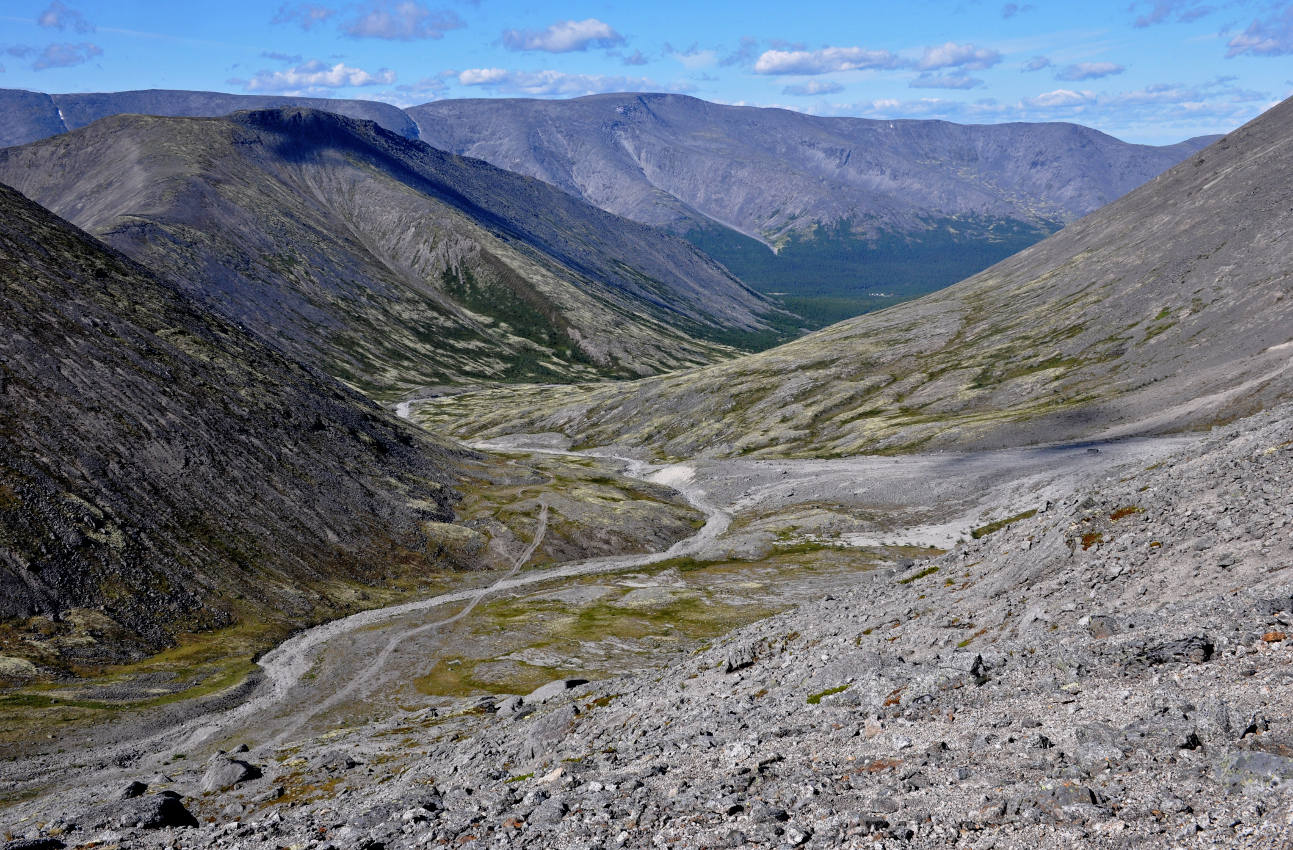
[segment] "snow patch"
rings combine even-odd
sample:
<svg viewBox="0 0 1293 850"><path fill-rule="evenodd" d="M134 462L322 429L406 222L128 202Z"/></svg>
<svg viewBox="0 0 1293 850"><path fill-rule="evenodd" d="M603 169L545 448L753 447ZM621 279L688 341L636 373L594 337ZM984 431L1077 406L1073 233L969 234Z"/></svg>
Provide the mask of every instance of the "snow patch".
<svg viewBox="0 0 1293 850"><path fill-rule="evenodd" d="M694 480L696 470L693 466L685 464L674 464L666 466L651 474L646 479L652 482L666 486L675 487L688 484Z"/></svg>

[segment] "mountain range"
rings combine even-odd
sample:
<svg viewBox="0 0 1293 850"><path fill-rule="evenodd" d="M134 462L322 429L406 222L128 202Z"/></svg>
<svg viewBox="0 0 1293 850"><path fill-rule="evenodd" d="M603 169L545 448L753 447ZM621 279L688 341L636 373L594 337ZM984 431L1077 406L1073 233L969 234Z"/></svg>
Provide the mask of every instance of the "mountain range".
<svg viewBox="0 0 1293 850"><path fill-rule="evenodd" d="M100 118L122 113L217 117L238 109L303 105L373 121L394 133L542 180L607 211L681 234L724 264L748 285L772 296L817 327L954 283L1040 240L1063 225L1128 192L1216 138L1195 138L1165 148L1130 144L1074 123L963 125L924 120L883 121L811 116L785 110L719 105L683 95L624 93L560 100L502 99L437 101L402 110L377 102L158 90L88 94L53 94L0 89L0 108L8 118L0 145L25 143L78 128Z"/></svg>
<svg viewBox="0 0 1293 850"><path fill-rule="evenodd" d="M159 273L229 320L249 328L288 352L370 393L393 398L418 387L462 380L562 380L633 376L710 362L731 352L725 345L784 339L794 321L681 238L609 214L540 181L432 148L367 122L302 107L238 112L228 118L200 119L121 115L26 146L0 150L0 179Z"/></svg>
<svg viewBox="0 0 1293 850"><path fill-rule="evenodd" d="M876 120L811 116L789 110L720 105L681 94L603 94L567 100L487 99L438 101L407 109L424 140L437 147L486 160L506 169L538 177L611 212L684 234L760 291L780 293L790 308L820 320L832 320L948 285L1020 250L1066 224L1129 192L1216 138L1198 138L1163 147L1128 144L1091 128L1065 123L962 125L930 120Z"/></svg>
<svg viewBox="0 0 1293 850"><path fill-rule="evenodd" d="M477 437L519 432L561 432L582 445L643 446L666 458L704 455L827 456L954 447L990 447L1205 427L1250 413L1293 395L1293 287L1286 239L1293 213L1293 100L1285 101L1142 187L1041 242L955 286L908 303L846 321L771 350L703 369L636 382L455 399L430 409L424 422L454 422L454 432Z"/></svg>
<svg viewBox="0 0 1293 850"><path fill-rule="evenodd" d="M818 136L820 120L654 95L618 95L540 107L428 106L370 120L294 104L203 117L118 114L0 151L0 829L5 850L110 844L130 847L697 846L1289 846L1293 721L1285 707L1293 607L1293 264L1293 97L1205 148L1134 149L1074 126L977 128L907 121ZM695 246L708 242L798 261L797 272L939 258L944 273L1064 224L1058 232L952 286L768 347L805 327ZM527 177L422 140L458 130L529 157L552 173ZM74 102L7 93L36 127L68 128ZM853 277L799 298L847 302ZM151 92L138 103L169 109L184 93ZM186 110L222 109L221 96L194 93ZM716 219L723 204L752 223ZM624 126L594 125L608 107ZM102 95L100 113L131 100Z"/></svg>
<svg viewBox="0 0 1293 850"><path fill-rule="evenodd" d="M390 131L409 138L418 138L417 125L398 107L377 101L267 95L244 95L215 92L159 89L105 93L50 94L13 89L0 89L0 112L7 119L0 127L0 147L20 145L84 127L102 118L120 114L135 114L176 117L218 117L240 110L291 106L323 109L349 117L373 121Z"/></svg>

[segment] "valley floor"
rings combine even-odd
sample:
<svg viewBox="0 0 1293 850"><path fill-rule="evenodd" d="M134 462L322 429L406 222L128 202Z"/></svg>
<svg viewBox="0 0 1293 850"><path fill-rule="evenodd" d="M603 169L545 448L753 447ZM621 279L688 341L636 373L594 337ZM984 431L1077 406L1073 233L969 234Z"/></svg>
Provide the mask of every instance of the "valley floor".
<svg viewBox="0 0 1293 850"><path fill-rule="evenodd" d="M1242 844L1273 847L1292 839L1293 727L1286 701L1293 550L1286 489L1293 480L1293 427L1284 408L1201 438L1165 438L994 452L817 461L703 461L635 472L682 490L709 517L705 529L666 552L549 567L427 601L371 612L306 631L262 659L263 683L240 705L150 736L132 730L67 753L48 752L2 766L5 789L39 794L0 813L10 835L97 846L359 847L474 846L949 846ZM203 825L169 828L187 807ZM132 779L148 784L146 794L121 799Z"/></svg>

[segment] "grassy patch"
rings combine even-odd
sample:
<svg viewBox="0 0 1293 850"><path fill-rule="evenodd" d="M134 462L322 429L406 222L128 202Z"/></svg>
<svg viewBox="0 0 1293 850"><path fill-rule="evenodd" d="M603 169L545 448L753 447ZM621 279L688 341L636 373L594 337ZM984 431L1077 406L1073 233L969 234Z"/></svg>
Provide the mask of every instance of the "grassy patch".
<svg viewBox="0 0 1293 850"><path fill-rule="evenodd" d="M904 579L900 579L897 583L904 585L909 584L921 578L937 573L940 569L936 566L932 566L924 569L915 574Z"/></svg>
<svg viewBox="0 0 1293 850"><path fill-rule="evenodd" d="M1030 510L996 521L974 529L971 532L971 536L975 541L1002 529L1013 523L1036 516L1037 509L1030 509Z"/></svg>
<svg viewBox="0 0 1293 850"><path fill-rule="evenodd" d="M843 692L849 688L849 683L835 687L829 688L818 693L807 696L806 700L808 704L813 705L819 704L823 698L828 696Z"/></svg>
<svg viewBox="0 0 1293 850"><path fill-rule="evenodd" d="M1143 509L1137 506L1124 506L1113 511L1110 516L1111 520L1115 522L1127 517L1144 512Z"/></svg>

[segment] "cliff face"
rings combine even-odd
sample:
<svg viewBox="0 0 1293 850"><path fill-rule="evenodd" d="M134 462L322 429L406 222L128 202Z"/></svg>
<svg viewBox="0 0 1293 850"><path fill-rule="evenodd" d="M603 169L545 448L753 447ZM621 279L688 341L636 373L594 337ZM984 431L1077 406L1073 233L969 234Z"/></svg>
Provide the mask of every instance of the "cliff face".
<svg viewBox="0 0 1293 850"><path fill-rule="evenodd" d="M46 662L107 660L164 646L177 632L268 614L299 622L355 604L348 588L424 571L436 563L421 522L453 519L455 452L397 421L341 384L293 362L234 326L201 311L151 273L8 188L0 186L0 479L0 636L5 648Z"/></svg>

